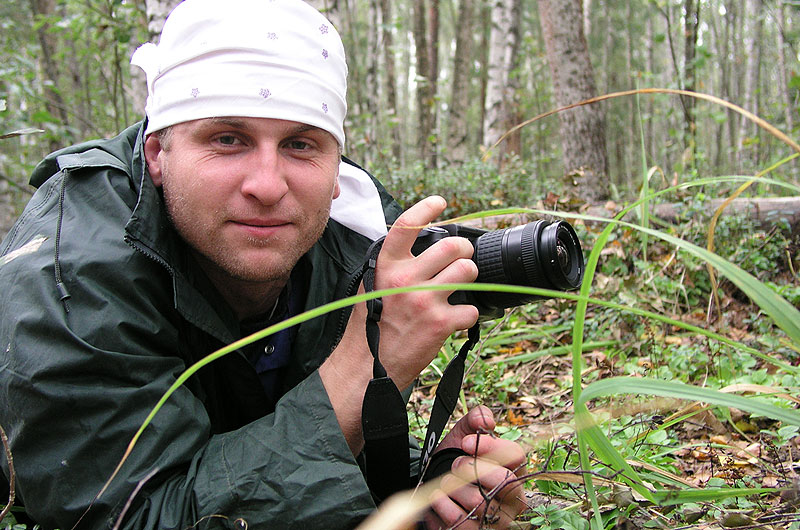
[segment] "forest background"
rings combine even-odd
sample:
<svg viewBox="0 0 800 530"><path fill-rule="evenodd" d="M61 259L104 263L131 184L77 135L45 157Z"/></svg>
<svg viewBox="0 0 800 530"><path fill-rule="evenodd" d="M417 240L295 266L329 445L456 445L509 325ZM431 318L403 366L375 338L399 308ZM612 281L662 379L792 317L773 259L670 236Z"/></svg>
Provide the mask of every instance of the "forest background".
<svg viewBox="0 0 800 530"><path fill-rule="evenodd" d="M464 401L483 401L497 412L500 433L530 445L530 512L522 520L541 528L657 527L706 528L734 526L796 528L800 442L797 407L800 390L800 282L797 275L800 213L794 138L800 119L800 2L788 0L314 0L342 33L350 67L346 154L369 169L406 205L435 192L449 199L448 217L492 209L508 215L483 220L494 227L551 211L564 213L577 228L589 263L583 301L554 299L516 309L488 333L466 378ZM142 75L128 64L137 45L155 39L175 0L13 0L0 3L0 235L5 234L33 191L26 183L32 167L48 152L87 139L111 136L142 118L146 91ZM413 400L412 423L424 425L439 371L462 339L457 336L423 378ZM601 429L576 438L575 422L585 406L581 396L609 377L616 386L610 397L589 404ZM660 386L652 381L725 391L686 403L687 388ZM734 396L761 394L773 409L753 410ZM622 227L602 221L643 198ZM596 97L604 101L549 115L550 111ZM718 279L703 248L724 258ZM721 102L740 106L778 129L773 130ZM736 196L725 211L745 214L711 217L717 207ZM626 394L657 393L662 398L637 400ZM637 89L661 89L655 92L616 95ZM648 391L633 386L637 379L648 381Z"/></svg>

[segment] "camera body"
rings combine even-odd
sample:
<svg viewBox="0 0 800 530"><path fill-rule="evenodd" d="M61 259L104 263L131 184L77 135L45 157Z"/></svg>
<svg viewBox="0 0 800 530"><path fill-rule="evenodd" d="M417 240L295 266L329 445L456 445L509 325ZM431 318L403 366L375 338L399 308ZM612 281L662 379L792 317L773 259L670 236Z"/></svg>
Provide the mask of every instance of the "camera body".
<svg viewBox="0 0 800 530"><path fill-rule="evenodd" d="M538 220L527 224L505 229L489 231L457 224L450 224L425 228L419 234L412 248L412 253L416 255L443 238L457 236L467 238L475 248L472 259L477 265L479 273L476 282L505 284L559 290L575 290L581 285L584 269L584 260L579 240L572 226L565 221L554 221ZM454 304L469 304L477 307L483 319L497 318L503 315L505 309L530 302L544 297L525 294L482 291L456 291L448 300Z"/></svg>

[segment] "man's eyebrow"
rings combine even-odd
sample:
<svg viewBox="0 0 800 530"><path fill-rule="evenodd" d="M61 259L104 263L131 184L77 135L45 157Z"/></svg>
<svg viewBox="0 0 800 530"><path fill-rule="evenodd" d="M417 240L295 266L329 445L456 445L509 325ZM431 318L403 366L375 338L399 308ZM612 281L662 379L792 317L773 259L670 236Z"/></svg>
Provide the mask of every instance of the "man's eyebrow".
<svg viewBox="0 0 800 530"><path fill-rule="evenodd" d="M307 124L298 124L297 126L290 130L290 134L301 134L307 132L322 131L324 130L319 127Z"/></svg>
<svg viewBox="0 0 800 530"><path fill-rule="evenodd" d="M208 123L211 125L223 125L239 129L248 129L247 121L233 117L213 117L208 119Z"/></svg>
<svg viewBox="0 0 800 530"><path fill-rule="evenodd" d="M247 120L234 117L210 117L212 118L207 118L205 123L210 126L225 126L245 131L251 129L252 127ZM301 134L308 132L323 131L325 130L310 124L297 123L287 129L286 134L292 135Z"/></svg>

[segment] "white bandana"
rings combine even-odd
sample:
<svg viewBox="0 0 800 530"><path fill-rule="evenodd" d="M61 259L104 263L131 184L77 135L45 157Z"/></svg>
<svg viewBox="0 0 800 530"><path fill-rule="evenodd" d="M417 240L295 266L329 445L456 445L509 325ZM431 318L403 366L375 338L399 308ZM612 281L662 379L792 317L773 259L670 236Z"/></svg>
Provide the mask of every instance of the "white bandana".
<svg viewBox="0 0 800 530"><path fill-rule="evenodd" d="M343 123L346 112L346 86L347 68L344 50L339 34L330 22L316 10L301 0L185 0L172 11L164 26L159 44L147 43L138 48L130 62L146 71L148 90L146 113L149 119L146 135L178 123L204 118L230 116L282 119L313 125L331 133L343 148L345 141Z"/></svg>

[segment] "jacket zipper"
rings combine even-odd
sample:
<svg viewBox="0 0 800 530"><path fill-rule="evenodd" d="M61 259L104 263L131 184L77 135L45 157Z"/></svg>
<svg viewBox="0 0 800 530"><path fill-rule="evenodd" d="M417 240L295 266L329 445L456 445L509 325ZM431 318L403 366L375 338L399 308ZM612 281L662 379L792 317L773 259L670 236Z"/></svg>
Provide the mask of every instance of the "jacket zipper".
<svg viewBox="0 0 800 530"><path fill-rule="evenodd" d="M127 234L124 237L124 241L135 250L164 267L174 279L174 270L166 261L133 238Z"/></svg>

